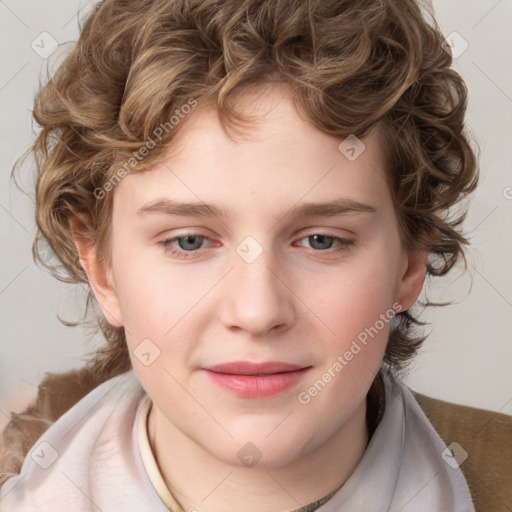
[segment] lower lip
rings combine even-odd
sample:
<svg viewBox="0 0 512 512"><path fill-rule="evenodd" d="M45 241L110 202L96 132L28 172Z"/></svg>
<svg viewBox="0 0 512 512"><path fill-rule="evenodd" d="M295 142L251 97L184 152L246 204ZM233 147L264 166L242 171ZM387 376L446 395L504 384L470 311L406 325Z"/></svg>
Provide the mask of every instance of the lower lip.
<svg viewBox="0 0 512 512"><path fill-rule="evenodd" d="M256 376L227 374L214 372L207 370L206 371L211 380L220 387L229 391L239 396L252 398L272 396L282 392L298 383L310 368L309 367L294 371Z"/></svg>

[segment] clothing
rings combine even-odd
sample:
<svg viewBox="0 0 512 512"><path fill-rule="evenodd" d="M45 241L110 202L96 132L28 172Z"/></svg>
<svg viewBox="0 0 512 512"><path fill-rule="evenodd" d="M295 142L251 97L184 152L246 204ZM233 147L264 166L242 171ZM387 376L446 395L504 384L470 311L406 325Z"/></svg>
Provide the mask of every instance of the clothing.
<svg viewBox="0 0 512 512"><path fill-rule="evenodd" d="M153 486L160 497L169 510L173 512L185 512L181 506L176 501L167 487L161 474L151 448L148 436L147 420L152 404L151 398L147 397L138 416L138 445L142 460L149 478ZM324 503L330 499L335 493L337 489L321 499L292 511L293 512L314 512Z"/></svg>
<svg viewBox="0 0 512 512"><path fill-rule="evenodd" d="M134 512L165 512L169 510L157 493L145 468L139 445L140 414L148 398L133 372L129 371L102 384L89 393L62 416L40 437L24 461L20 474L7 480L0 489L0 512L67 512L92 510ZM461 470L445 462L447 448L428 420L406 385L392 374L384 373L385 395L385 410L361 460L350 477L332 497L318 508L318 512L474 512L468 488Z"/></svg>

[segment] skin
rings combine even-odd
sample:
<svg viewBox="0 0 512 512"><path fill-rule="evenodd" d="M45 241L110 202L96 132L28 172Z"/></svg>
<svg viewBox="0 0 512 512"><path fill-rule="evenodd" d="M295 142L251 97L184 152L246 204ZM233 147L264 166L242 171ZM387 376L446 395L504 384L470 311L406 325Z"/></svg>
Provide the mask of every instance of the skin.
<svg viewBox="0 0 512 512"><path fill-rule="evenodd" d="M421 292L426 270L426 253L408 254L402 249L376 129L364 139L365 151L352 163L338 149L341 140L323 133L296 113L285 86L276 86L264 94L242 96L239 103L260 119L243 140L234 140L222 129L214 107L199 107L188 116L167 161L148 172L126 176L114 189L111 266L102 268L97 262L93 246L75 238L81 261L100 306L111 325L125 326L134 371L153 402L148 425L149 439L167 486L186 511L191 506L200 511L287 511L316 500L341 486L355 469L369 442L365 418L367 393L382 360L390 328L389 321L308 404L300 403L297 397L319 379L350 346L353 340L396 303L406 310L413 305ZM284 361L312 367L304 380L277 395L261 398L238 397L220 388L209 380L203 366L239 360L254 361ZM346 196L375 206L376 214L352 213L331 217L295 218L285 213L298 203L329 200ZM181 217L158 213L136 215L137 208L162 198L209 203L232 210L230 217ZM264 252L249 264L235 250L248 235L256 239ZM208 238L173 245L176 250L190 253L186 260L167 253L162 241L190 233ZM147 367L132 352L146 338L159 348L161 354ZM261 457L257 464L248 468L236 455L247 442L254 443ZM344 238L355 242L339 251L336 237L315 242L313 234Z"/></svg>

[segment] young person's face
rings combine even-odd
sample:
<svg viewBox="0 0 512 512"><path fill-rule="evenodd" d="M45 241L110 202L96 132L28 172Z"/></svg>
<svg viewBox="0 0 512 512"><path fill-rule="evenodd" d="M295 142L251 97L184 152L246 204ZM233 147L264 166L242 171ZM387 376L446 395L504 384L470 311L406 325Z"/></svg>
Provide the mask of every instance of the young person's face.
<svg viewBox="0 0 512 512"><path fill-rule="evenodd" d="M246 140L235 142L223 131L214 108L193 110L175 141L176 150L165 163L148 172L126 176L116 188L113 207L111 287L92 282L105 315L113 325L124 325L134 371L154 403L152 412L161 424L181 433L216 459L242 466L244 454L259 459L260 467L275 467L290 463L324 445L358 410L362 419L366 395L383 358L393 311L405 310L415 302L422 288L425 262L410 257L401 249L398 228L375 131L364 139L365 150L352 162L360 147L342 153L338 147L342 140L329 136L302 119L294 109L286 89L278 88L260 100L246 96L246 106L262 115ZM350 201L368 204L374 211L348 211L333 215L296 215L293 210L306 204ZM267 376L233 376L246 370L235 365L214 373L214 367L235 362L286 363L300 370L278 375L288 368L266 368ZM226 213L181 215L166 213L164 204L196 203L203 213L206 203Z"/></svg>

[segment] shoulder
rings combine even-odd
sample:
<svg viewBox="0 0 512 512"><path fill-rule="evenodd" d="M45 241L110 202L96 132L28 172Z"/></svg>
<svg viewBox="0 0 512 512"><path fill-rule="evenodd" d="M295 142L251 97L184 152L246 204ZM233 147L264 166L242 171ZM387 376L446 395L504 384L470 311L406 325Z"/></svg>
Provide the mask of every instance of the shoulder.
<svg viewBox="0 0 512 512"><path fill-rule="evenodd" d="M25 459L40 437L44 434L72 428L83 417L82 428L100 428L102 416L107 417L110 401L115 399L117 407L120 399L131 396L125 392L130 388L135 394L141 391L140 385L131 372L126 372L100 383L86 368L59 374L47 374L39 387L37 398L23 413L11 413L11 419L3 433L3 438L0 442L2 450L0 462L0 486L10 478L19 474Z"/></svg>
<svg viewBox="0 0 512 512"><path fill-rule="evenodd" d="M46 503L56 512L88 509L91 501L104 510L111 510L117 503L125 510L143 509L153 496L141 491L139 484L140 468L138 464L134 431L136 423L137 412L147 396L132 371L107 380L93 389L66 411L48 427L29 449L24 458L19 473L8 478L0 487L0 500L9 509L32 511L37 509L37 504ZM128 488L121 493L116 491L121 480ZM81 489L89 489L85 496Z"/></svg>
<svg viewBox="0 0 512 512"><path fill-rule="evenodd" d="M449 448L462 454L460 468L466 478L477 512L487 510L508 511L512 506L512 416L483 409L461 405L433 398L411 390L412 394L438 434Z"/></svg>

